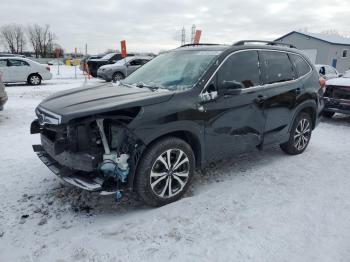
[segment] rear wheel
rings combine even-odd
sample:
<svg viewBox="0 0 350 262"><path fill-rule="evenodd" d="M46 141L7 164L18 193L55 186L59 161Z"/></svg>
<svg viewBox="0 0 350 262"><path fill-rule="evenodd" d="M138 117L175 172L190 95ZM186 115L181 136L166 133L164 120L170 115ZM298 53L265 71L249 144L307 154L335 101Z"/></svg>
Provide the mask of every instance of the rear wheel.
<svg viewBox="0 0 350 262"><path fill-rule="evenodd" d="M298 116L294 121L290 134L290 136L289 140L285 143L281 144L280 146L283 151L288 154L293 155L301 154L307 147L311 138L312 130L312 123L310 115L307 113L303 112L298 115Z"/></svg>
<svg viewBox="0 0 350 262"><path fill-rule="evenodd" d="M332 118L335 114L335 112L325 111L324 110L323 115L324 117L328 118Z"/></svg>
<svg viewBox="0 0 350 262"><path fill-rule="evenodd" d="M40 75L36 74L33 74L29 76L28 79L28 84L33 85L40 85L41 83L41 79Z"/></svg>
<svg viewBox="0 0 350 262"><path fill-rule="evenodd" d="M169 137L158 141L148 149L141 160L138 170L136 180L136 191L146 204L153 206L161 206L175 201L182 197L187 190L194 172L195 164L195 160L193 152L190 146L181 139Z"/></svg>
<svg viewBox="0 0 350 262"><path fill-rule="evenodd" d="M124 75L122 74L123 73L117 72L113 74L112 79L113 82L116 82L121 80L124 79Z"/></svg>

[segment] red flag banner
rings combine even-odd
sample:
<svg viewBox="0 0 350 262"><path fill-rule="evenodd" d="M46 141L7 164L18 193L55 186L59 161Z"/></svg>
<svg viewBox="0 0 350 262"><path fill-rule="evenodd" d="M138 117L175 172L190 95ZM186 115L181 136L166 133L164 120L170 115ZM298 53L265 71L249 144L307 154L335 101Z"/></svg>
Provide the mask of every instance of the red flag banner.
<svg viewBox="0 0 350 262"><path fill-rule="evenodd" d="M124 59L127 55L126 46L126 42L127 41L123 40L121 42L121 54Z"/></svg>
<svg viewBox="0 0 350 262"><path fill-rule="evenodd" d="M194 38L194 42L192 43L196 44L199 44L202 31L200 30L196 30Z"/></svg>

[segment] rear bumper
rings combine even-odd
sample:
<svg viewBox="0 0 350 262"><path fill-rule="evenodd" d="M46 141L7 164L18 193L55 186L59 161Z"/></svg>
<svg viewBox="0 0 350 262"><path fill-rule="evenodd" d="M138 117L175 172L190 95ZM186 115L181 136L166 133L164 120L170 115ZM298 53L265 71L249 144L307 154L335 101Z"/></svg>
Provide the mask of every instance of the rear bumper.
<svg viewBox="0 0 350 262"><path fill-rule="evenodd" d="M350 100L344 99L337 99L325 97L325 102L326 102L325 106L324 111L331 112L347 114L350 114Z"/></svg>
<svg viewBox="0 0 350 262"><path fill-rule="evenodd" d="M49 155L41 145L33 145L33 149L36 153L41 161L57 176L63 181L67 183L85 190L99 192L103 190L103 182L104 182L103 178L94 174L90 173L84 173L77 171L73 170L63 166Z"/></svg>

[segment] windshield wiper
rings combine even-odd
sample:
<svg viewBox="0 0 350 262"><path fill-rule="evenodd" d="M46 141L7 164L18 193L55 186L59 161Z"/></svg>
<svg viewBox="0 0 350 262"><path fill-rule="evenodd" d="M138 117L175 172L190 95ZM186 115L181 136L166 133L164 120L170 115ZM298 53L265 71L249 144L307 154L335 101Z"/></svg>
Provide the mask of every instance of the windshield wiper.
<svg viewBox="0 0 350 262"><path fill-rule="evenodd" d="M145 87L150 89L151 91L155 91L159 89L160 87L153 85L147 85L141 82L137 84L136 83L136 87L143 88Z"/></svg>

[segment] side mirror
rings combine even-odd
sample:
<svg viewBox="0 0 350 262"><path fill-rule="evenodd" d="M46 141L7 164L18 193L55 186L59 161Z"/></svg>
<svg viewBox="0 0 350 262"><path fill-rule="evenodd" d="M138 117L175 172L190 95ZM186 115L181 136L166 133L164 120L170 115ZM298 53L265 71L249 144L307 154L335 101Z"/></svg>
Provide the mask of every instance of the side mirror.
<svg viewBox="0 0 350 262"><path fill-rule="evenodd" d="M223 95L237 95L241 93L244 88L244 86L242 83L232 80L234 81L229 81L223 80L221 87Z"/></svg>

